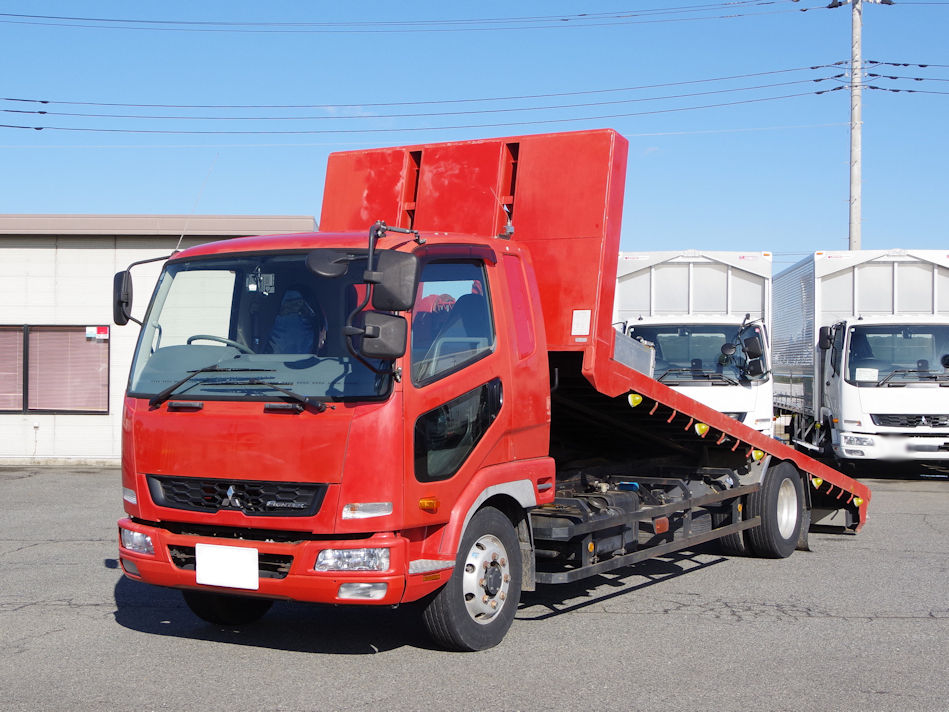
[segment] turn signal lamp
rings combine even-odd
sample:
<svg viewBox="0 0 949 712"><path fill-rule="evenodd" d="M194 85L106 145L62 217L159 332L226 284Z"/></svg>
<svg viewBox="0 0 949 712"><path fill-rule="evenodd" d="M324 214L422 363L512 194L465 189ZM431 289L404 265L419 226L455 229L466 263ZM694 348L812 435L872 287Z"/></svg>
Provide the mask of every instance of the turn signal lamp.
<svg viewBox="0 0 949 712"><path fill-rule="evenodd" d="M708 433L710 426L704 423L696 423L694 427L695 431L700 437L704 437Z"/></svg>
<svg viewBox="0 0 949 712"><path fill-rule="evenodd" d="M368 503L351 503L344 506L342 512L342 519L363 519L389 515L393 510L393 506L391 502L372 502Z"/></svg>
<svg viewBox="0 0 949 712"><path fill-rule="evenodd" d="M765 453L757 448L752 451L752 456L755 461L759 461L764 458Z"/></svg>
<svg viewBox="0 0 949 712"><path fill-rule="evenodd" d="M823 479L818 477L814 477L811 481L815 489L819 489L822 485L824 481Z"/></svg>
<svg viewBox="0 0 949 712"><path fill-rule="evenodd" d="M668 517L659 517L654 519L653 520L653 528L655 534L662 534L668 532L670 527L670 522Z"/></svg>
<svg viewBox="0 0 949 712"><path fill-rule="evenodd" d="M432 513L438 512L440 502L437 497L426 497L424 498L420 498L418 502L419 509Z"/></svg>
<svg viewBox="0 0 949 712"><path fill-rule="evenodd" d="M858 508L863 505L864 501L862 497L857 497L853 499L854 503Z"/></svg>
<svg viewBox="0 0 949 712"><path fill-rule="evenodd" d="M641 404L643 400L643 395L636 393L631 393L628 397L628 402L631 407L636 407Z"/></svg>

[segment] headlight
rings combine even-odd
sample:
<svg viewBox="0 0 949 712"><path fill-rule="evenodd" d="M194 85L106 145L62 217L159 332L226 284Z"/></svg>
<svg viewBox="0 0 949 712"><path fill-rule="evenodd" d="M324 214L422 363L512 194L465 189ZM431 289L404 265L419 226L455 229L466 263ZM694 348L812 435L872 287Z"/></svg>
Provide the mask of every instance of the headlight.
<svg viewBox="0 0 949 712"><path fill-rule="evenodd" d="M321 572L330 571L384 571L389 568L390 556L390 548L361 548L357 549L326 549L319 553L314 569Z"/></svg>
<svg viewBox="0 0 949 712"><path fill-rule="evenodd" d="M139 532L120 528L121 545L128 550L143 554L154 555L154 550L153 543L149 535Z"/></svg>
<svg viewBox="0 0 949 712"><path fill-rule="evenodd" d="M860 446L871 447L875 444L873 438L862 436L842 434L841 439L842 444L846 446Z"/></svg>

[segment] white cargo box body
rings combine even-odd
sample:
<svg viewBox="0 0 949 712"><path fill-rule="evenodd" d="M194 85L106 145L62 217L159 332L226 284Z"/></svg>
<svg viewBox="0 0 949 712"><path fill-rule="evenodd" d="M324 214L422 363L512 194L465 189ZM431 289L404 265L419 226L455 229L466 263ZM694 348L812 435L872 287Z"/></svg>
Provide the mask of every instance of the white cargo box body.
<svg viewBox="0 0 949 712"><path fill-rule="evenodd" d="M881 317L909 322L915 320L949 316L949 251L927 250L862 250L858 251L823 251L817 252L775 276L773 285L772 366L775 378L774 395L776 407L815 416L815 380L818 376L818 356L817 341L820 327L832 325L846 319Z"/></svg>
<svg viewBox="0 0 949 712"><path fill-rule="evenodd" d="M619 256L614 316L615 322L642 320L668 323L674 320L668 317L695 317L694 322L717 317L734 317L723 320L740 323L747 313L754 319L768 320L770 300L771 254L767 252L690 251L621 252Z"/></svg>

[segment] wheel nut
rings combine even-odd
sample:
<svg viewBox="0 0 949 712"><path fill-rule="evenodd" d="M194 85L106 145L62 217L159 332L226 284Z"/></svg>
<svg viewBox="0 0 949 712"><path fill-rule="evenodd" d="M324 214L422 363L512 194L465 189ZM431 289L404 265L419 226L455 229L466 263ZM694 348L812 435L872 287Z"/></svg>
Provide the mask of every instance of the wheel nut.
<svg viewBox="0 0 949 712"><path fill-rule="evenodd" d="M500 565L502 566L506 566L507 563L505 558L501 558L499 562Z"/></svg>
<svg viewBox="0 0 949 712"><path fill-rule="evenodd" d="M496 609L498 605L498 603L496 600L492 600L490 604L493 609Z"/></svg>
<svg viewBox="0 0 949 712"><path fill-rule="evenodd" d="M505 583L509 583L511 579L509 574L505 574L503 578L503 580Z"/></svg>
<svg viewBox="0 0 949 712"><path fill-rule="evenodd" d="M504 592L500 592L499 597L502 601L505 600L506 600L506 595Z"/></svg>
<svg viewBox="0 0 949 712"><path fill-rule="evenodd" d="M496 552L492 554L492 561L497 561L499 557L499 556Z"/></svg>
<svg viewBox="0 0 949 712"><path fill-rule="evenodd" d="M485 580L483 577L481 580L480 578L478 585L483 588L485 585Z"/></svg>

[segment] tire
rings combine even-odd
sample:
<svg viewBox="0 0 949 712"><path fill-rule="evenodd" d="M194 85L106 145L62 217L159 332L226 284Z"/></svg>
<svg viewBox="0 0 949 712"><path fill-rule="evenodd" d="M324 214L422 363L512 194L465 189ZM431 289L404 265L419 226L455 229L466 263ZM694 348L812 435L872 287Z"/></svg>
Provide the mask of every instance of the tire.
<svg viewBox="0 0 949 712"><path fill-rule="evenodd" d="M750 552L746 539L747 529L720 537L717 541L717 545L722 554L729 556L748 556ZM712 512L712 519L713 527L717 528L732 523L730 520L730 514L722 512ZM739 515L740 520L744 519L744 515L747 506L745 496L739 500L742 505L742 511Z"/></svg>
<svg viewBox="0 0 949 712"><path fill-rule="evenodd" d="M761 525L747 531L747 540L750 548L756 556L768 558L787 558L797 547L804 518L804 494L802 480L796 468L790 462L783 462L766 470L761 489L747 496L746 511L749 518L761 516Z"/></svg>
<svg viewBox="0 0 949 712"><path fill-rule="evenodd" d="M423 613L423 620L430 636L439 644L449 650L464 651L484 650L500 643L512 624L519 603L521 591L521 550L513 525L507 517L491 506L478 511L471 519L460 544L453 573L448 582L429 601Z"/></svg>
<svg viewBox="0 0 949 712"><path fill-rule="evenodd" d="M183 590L182 595L187 605L193 613L206 622L221 625L240 625L252 623L263 617L271 607L273 603L271 599L237 596L201 591Z"/></svg>

